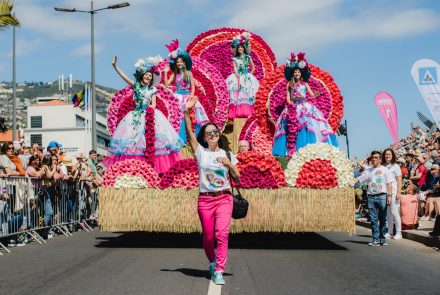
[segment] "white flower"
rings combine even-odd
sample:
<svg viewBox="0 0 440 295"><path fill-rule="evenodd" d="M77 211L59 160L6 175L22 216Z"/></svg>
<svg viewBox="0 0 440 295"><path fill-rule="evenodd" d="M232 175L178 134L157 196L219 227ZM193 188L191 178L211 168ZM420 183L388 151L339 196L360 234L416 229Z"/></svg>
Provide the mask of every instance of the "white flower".
<svg viewBox="0 0 440 295"><path fill-rule="evenodd" d="M140 59L142 58L138 59L136 63L135 64L135 68L138 69L143 67L144 65L144 59Z"/></svg>
<svg viewBox="0 0 440 295"><path fill-rule="evenodd" d="M150 65L155 66L157 65L164 60L162 58L160 55L156 55L158 56L154 56L148 57L145 59L147 63L152 64Z"/></svg>
<svg viewBox="0 0 440 295"><path fill-rule="evenodd" d="M325 143L317 143L315 144L310 144L295 153L289 162L286 170L285 171L286 179L289 186L296 186L296 181L303 165L307 162L315 159L330 160L332 165L336 170L336 176L338 180L338 188L352 187L354 180L352 166L351 162L343 152L337 148Z"/></svg>
<svg viewBox="0 0 440 295"><path fill-rule="evenodd" d="M306 66L306 62L304 61L300 61L298 64L299 68L302 69Z"/></svg>
<svg viewBox="0 0 440 295"><path fill-rule="evenodd" d="M119 176L116 180L114 186L116 188L122 188L120 187L127 188L146 188L149 186L148 185L142 177L138 176L134 176L127 174L126 174Z"/></svg>
<svg viewBox="0 0 440 295"><path fill-rule="evenodd" d="M249 39L251 35L249 32L246 32L242 33L242 36L246 38L247 39Z"/></svg>

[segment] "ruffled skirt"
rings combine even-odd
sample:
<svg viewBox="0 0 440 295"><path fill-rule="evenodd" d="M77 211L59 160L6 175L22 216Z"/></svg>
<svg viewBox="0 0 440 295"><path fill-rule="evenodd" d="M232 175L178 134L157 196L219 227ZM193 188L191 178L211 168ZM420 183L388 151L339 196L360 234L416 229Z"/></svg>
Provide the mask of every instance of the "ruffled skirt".
<svg viewBox="0 0 440 295"><path fill-rule="evenodd" d="M133 159L146 160L145 155L146 146L145 131L145 112L136 113L140 111L131 111L122 119L115 131L109 145L108 151L108 155L103 162L107 167L111 166L115 162L127 159ZM180 160L178 152L182 149L183 142L160 110L154 109L155 131L155 139L154 144L155 148L155 152L153 160L155 170L159 173L164 173L176 162Z"/></svg>
<svg viewBox="0 0 440 295"><path fill-rule="evenodd" d="M239 75L239 80L234 73L227 77L226 81L229 91L230 100L229 103L229 118L247 118L253 114L254 110L255 97L259 87L259 83L255 76L249 73Z"/></svg>
<svg viewBox="0 0 440 295"><path fill-rule="evenodd" d="M209 119L204 108L198 100L194 108L195 114L195 133L197 137L197 135L203 125L209 122ZM189 93L175 93L176 98L179 100L181 111L183 115L184 112L186 103L190 95ZM182 118L181 124L179 132L179 137L183 140L184 144L187 140L185 126L184 119Z"/></svg>
<svg viewBox="0 0 440 295"><path fill-rule="evenodd" d="M336 135L318 108L307 102L302 102L295 105L298 122L300 124L295 146L296 151L310 144L321 142L327 143L333 146L337 147L339 146ZM274 142L272 154L275 156L290 156L293 154L287 148L287 116L288 108L285 108L276 122L276 129L274 138Z"/></svg>

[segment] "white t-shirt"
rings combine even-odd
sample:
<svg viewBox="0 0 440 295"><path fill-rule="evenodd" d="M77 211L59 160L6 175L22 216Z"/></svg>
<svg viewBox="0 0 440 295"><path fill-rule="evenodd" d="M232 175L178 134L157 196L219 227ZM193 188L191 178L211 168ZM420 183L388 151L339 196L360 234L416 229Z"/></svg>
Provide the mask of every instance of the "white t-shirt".
<svg viewBox="0 0 440 295"><path fill-rule="evenodd" d="M11 169L11 171L16 171L16 165L6 156L8 155L1 155L0 158L0 165L4 168L8 167L7 168Z"/></svg>
<svg viewBox="0 0 440 295"><path fill-rule="evenodd" d="M394 180L392 184L392 193L393 195L397 194L397 182L396 177L401 176L402 176L401 169L399 165L397 164L390 164L386 166L390 171L392 175Z"/></svg>
<svg viewBox="0 0 440 295"><path fill-rule="evenodd" d="M221 163L216 160L222 157L227 157L226 152L221 149L217 152L209 151L208 148L205 148L200 145L198 145L195 155L198 163L199 175L199 189L201 193L206 192L212 192L225 190L230 189L230 185L228 179L229 170ZM235 166L238 162L237 158L230 152L231 158L231 163Z"/></svg>
<svg viewBox="0 0 440 295"><path fill-rule="evenodd" d="M367 195L374 195L383 193L387 193L387 189L386 184L391 183L395 180L389 169L381 165L376 168L372 167L368 168L361 176L357 177L360 183L367 183L368 187Z"/></svg>

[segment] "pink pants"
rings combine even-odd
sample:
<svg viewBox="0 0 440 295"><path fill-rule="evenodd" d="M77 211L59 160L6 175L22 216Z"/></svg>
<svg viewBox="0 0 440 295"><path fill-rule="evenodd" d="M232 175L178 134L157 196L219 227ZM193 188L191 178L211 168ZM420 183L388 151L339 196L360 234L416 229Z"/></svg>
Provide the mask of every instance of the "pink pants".
<svg viewBox="0 0 440 295"><path fill-rule="evenodd" d="M224 272L227 258L228 246L228 238L230 221L233 207L233 200L231 194L227 194L219 196L198 196L198 213L202 225L203 239L203 245L206 255L210 262L216 261L216 266L215 271ZM217 256L215 252L215 242L217 245Z"/></svg>

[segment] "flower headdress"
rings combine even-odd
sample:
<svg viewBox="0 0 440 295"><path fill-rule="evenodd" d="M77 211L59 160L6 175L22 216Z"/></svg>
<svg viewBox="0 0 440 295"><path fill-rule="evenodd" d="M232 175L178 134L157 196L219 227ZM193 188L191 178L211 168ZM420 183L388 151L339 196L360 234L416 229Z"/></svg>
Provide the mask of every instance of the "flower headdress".
<svg viewBox="0 0 440 295"><path fill-rule="evenodd" d="M291 56L289 60L288 58L284 71L284 75L285 77L289 82L292 78L294 69L298 69L301 71L302 77L307 82L310 77L311 73L306 59L305 58L305 54L304 52L300 52L295 56L295 52L291 52Z"/></svg>
<svg viewBox="0 0 440 295"><path fill-rule="evenodd" d="M165 45L168 49L169 51L168 58L168 62L172 70L174 70L176 66L176 61L178 57L184 58L183 59L185 63L185 66L187 70L191 70L192 66L192 60L190 56L186 51L179 47L179 42L177 38L170 43L171 44Z"/></svg>
<svg viewBox="0 0 440 295"><path fill-rule="evenodd" d="M231 48L235 56L236 54L237 48L240 44L241 45L244 47L245 51L246 54L249 55L251 50L250 41L250 36L251 36L249 32L243 32L243 33L234 37L231 43Z"/></svg>
<svg viewBox="0 0 440 295"><path fill-rule="evenodd" d="M141 80L144 74L148 72L152 72L154 79L153 84L155 85L159 83L160 81L160 76L159 65L163 60L160 55L156 55L158 56L152 56L138 59L136 63L135 64L136 71L134 74L136 80Z"/></svg>

